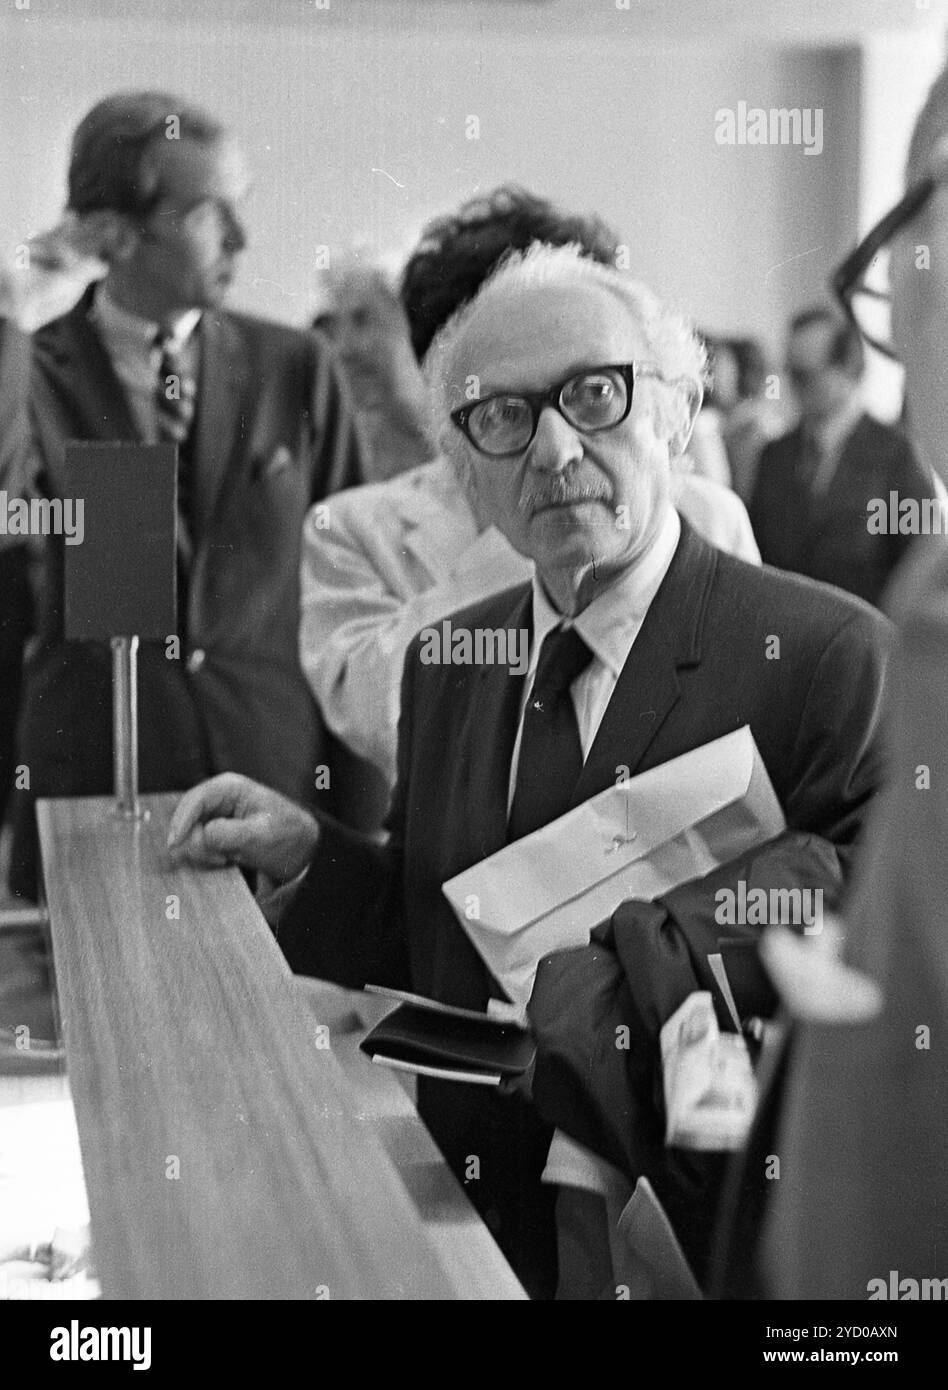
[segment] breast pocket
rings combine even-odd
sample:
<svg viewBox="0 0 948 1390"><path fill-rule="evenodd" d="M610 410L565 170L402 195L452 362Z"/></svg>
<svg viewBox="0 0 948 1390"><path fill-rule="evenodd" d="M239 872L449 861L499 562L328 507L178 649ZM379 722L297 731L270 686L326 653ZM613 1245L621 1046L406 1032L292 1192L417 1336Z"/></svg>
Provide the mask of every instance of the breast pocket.
<svg viewBox="0 0 948 1390"><path fill-rule="evenodd" d="M280 445L256 457L244 478L243 486L236 486L221 517L221 523L210 548L218 589L225 589L235 602L242 591L247 597L255 586L275 595L290 581L297 586L301 531L307 503L307 491L298 460L287 446Z"/></svg>

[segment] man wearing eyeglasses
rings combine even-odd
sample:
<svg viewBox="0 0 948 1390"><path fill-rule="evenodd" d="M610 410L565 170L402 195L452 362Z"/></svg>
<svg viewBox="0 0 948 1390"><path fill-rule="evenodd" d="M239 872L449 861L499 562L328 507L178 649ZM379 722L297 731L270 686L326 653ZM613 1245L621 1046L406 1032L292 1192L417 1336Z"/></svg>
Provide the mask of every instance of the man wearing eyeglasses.
<svg viewBox="0 0 948 1390"><path fill-rule="evenodd" d="M143 791L183 789L218 769L237 769L297 797L314 786L319 733L316 708L300 670L297 651L299 538L306 509L333 489L358 481L358 452L335 368L310 335L222 308L247 240L242 211L250 183L244 157L232 136L209 114L165 93L134 93L106 98L88 113L75 132L69 169L67 216L59 228L31 243L29 265L7 276L0 351L32 354L32 382L21 404L21 446L10 467L20 491L62 495L65 443L74 440L169 442L178 446L178 646L144 642L140 654L140 778ZM16 832L11 871L13 891L30 896L36 887L35 797L107 794L112 784L109 649L63 641L62 537L47 539L39 644L27 673L19 760L29 768L29 787L14 792Z"/></svg>
<svg viewBox="0 0 948 1390"><path fill-rule="evenodd" d="M890 783L864 846L845 920L843 962L808 953L798 960L779 937L770 942L773 967L787 1003L799 1020L779 1135L769 1146L781 1156L781 1180L773 1185L765 1255L759 1271L766 1296L795 1299L944 1300L948 1286L948 968L945 752L948 748L948 553L943 535L920 540L917 554L896 578L888 606L898 625L885 725ZM916 124L908 155L905 195L855 250L833 279L842 302L873 344L904 362L912 433L923 459L945 478L948 431L948 76L946 69L935 83ZM873 284L873 319L865 317L863 278L884 261L887 280Z"/></svg>
<svg viewBox="0 0 948 1390"><path fill-rule="evenodd" d="M786 370L799 406L799 421L792 431L763 448L749 511L764 562L835 585L877 605L888 579L912 543L912 535L888 526L881 532L874 519L883 503L888 514L891 493L912 507L933 496L933 483L902 431L872 418L864 409L859 392L864 362L862 339L854 323L829 307L817 306L795 316L790 325Z"/></svg>
<svg viewBox="0 0 948 1390"><path fill-rule="evenodd" d="M500 664L426 660L424 640L416 637L404 662L397 780L386 845L371 844L240 777L221 776L184 795L170 829L171 850L200 865L239 861L282 883L303 876L276 934L294 969L359 988L368 981L403 987L463 1008L484 1009L497 988L441 892L444 881L615 783L749 723L791 826L826 838L847 859L880 776L873 735L882 682L884 621L868 608L808 581L746 564L704 543L672 506L672 464L685 448L702 392L704 354L690 328L626 275L565 248L538 246L510 259L446 325L425 358L442 445L478 510L535 564L536 578L451 616L453 631L486 629L529 634L527 675ZM524 1097L420 1078L421 1115L530 1292L551 1294L557 1270L551 1195L540 1183L552 1133ZM768 640L779 636L781 657L768 660Z"/></svg>

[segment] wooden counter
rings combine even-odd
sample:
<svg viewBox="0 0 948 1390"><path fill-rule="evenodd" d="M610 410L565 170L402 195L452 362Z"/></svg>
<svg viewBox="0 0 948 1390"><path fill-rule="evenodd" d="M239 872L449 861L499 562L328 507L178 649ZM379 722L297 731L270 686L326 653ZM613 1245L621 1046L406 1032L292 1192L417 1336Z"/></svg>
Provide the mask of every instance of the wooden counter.
<svg viewBox="0 0 948 1390"><path fill-rule="evenodd" d="M39 802L38 814L59 1001L91 1212L94 1260L105 1298L406 1299L524 1299L524 1292L444 1163L396 1078L357 1054L358 1023L341 992L295 980L238 871L171 867L163 849L175 797L150 797L151 820L136 826L113 817L108 799Z"/></svg>

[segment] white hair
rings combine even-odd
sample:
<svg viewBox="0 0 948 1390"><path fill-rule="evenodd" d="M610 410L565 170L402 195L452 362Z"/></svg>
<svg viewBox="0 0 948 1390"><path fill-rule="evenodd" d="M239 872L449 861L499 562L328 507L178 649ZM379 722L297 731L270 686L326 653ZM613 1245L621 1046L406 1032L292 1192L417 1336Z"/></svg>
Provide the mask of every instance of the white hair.
<svg viewBox="0 0 948 1390"><path fill-rule="evenodd" d="M508 253L480 287L475 295L452 316L437 334L424 360L424 372L429 388L435 436L448 439L448 413L464 404L466 399L452 380L452 363L461 335L483 307L507 301L512 294L537 287L603 289L618 299L634 323L644 334L651 362L669 382L686 383L689 388L673 407L678 414L684 400L694 392L700 397L707 382L707 351L687 319L665 306L653 292L626 272L590 259L577 244L556 247L536 241L527 251Z"/></svg>

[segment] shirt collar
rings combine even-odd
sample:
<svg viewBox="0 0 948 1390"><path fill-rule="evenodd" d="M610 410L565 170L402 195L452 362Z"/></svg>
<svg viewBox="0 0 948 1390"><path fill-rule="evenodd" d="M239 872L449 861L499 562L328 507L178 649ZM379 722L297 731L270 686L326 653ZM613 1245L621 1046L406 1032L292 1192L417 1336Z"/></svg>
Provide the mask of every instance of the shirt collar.
<svg viewBox="0 0 948 1390"><path fill-rule="evenodd" d="M157 338L164 333L171 351L181 351L191 338L200 320L202 311L198 308L187 310L170 318L164 327L130 312L115 302L104 284L95 295L90 316L102 330L109 343L138 352L149 352L155 347Z"/></svg>
<svg viewBox="0 0 948 1390"><path fill-rule="evenodd" d="M824 456L836 453L852 431L863 412L862 403L855 394L839 411L821 426L812 428L812 434L819 445Z"/></svg>
<svg viewBox="0 0 948 1390"><path fill-rule="evenodd" d="M648 551L600 594L573 620L566 620L564 626L574 626L596 658L618 678L648 610L668 570L678 545L681 533L680 521L675 509L669 506L656 539ZM533 579L533 640L531 645L530 674L536 669L543 640L563 619L547 596L537 575Z"/></svg>

